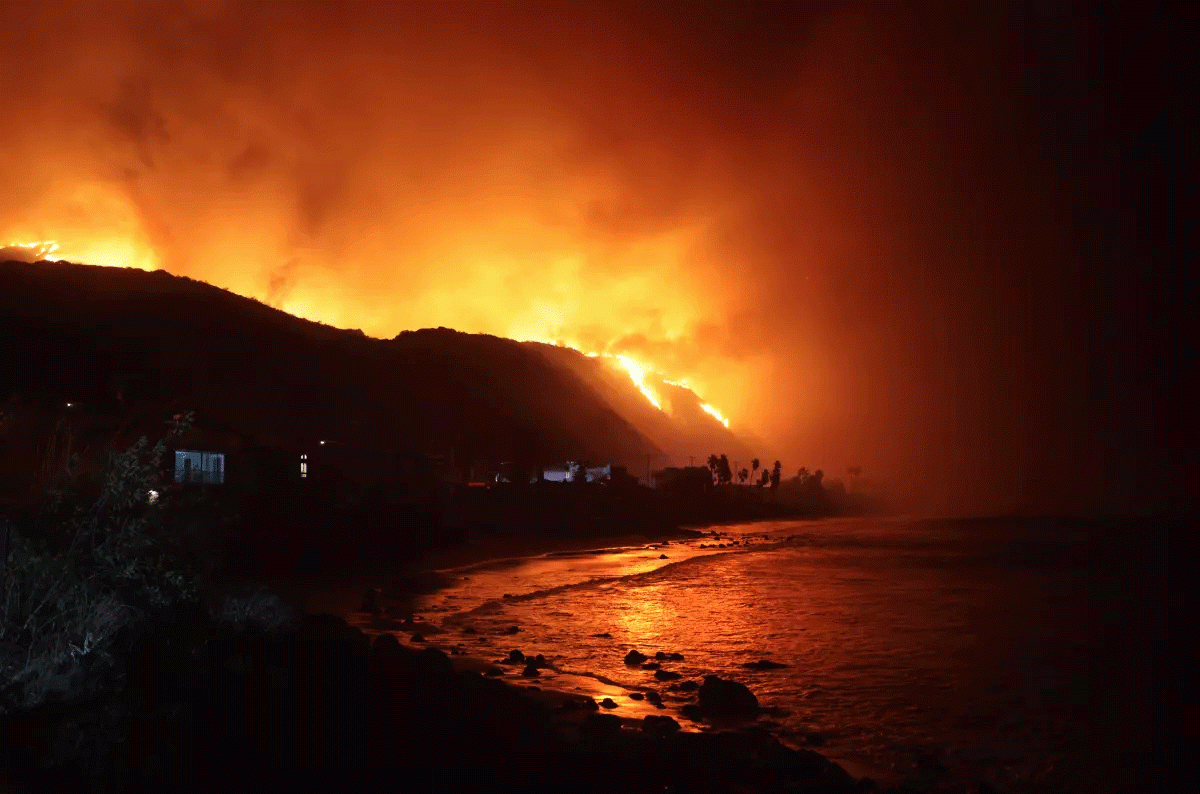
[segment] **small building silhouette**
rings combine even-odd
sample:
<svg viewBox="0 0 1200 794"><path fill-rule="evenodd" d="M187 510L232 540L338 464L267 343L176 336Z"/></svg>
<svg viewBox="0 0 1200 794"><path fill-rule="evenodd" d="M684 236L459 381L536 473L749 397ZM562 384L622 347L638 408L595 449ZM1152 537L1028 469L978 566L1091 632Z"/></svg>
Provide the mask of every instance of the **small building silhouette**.
<svg viewBox="0 0 1200 794"><path fill-rule="evenodd" d="M225 454L214 452L195 450L176 450L175 455L175 482L182 483L222 484L225 480Z"/></svg>

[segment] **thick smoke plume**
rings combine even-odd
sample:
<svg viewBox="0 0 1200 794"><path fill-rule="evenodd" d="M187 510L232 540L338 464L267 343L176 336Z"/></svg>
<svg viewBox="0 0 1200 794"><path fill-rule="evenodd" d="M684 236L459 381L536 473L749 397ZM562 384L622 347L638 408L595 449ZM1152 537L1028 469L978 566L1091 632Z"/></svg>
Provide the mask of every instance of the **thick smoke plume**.
<svg viewBox="0 0 1200 794"><path fill-rule="evenodd" d="M1089 76L1092 39L1064 19L1016 10L913 12L847 5L686 4L669 15L634 4L572 3L29 3L0 7L0 243L55 239L70 261L158 268L208 281L303 316L389 338L402 329L439 325L628 354L690 384L741 428L768 440L761 456L838 475L850 464L913 495L916 506L937 511L1080 508L1108 505L1086 438L1110 419L1109 407L1077 412L1089 364L1076 355L1092 314L1074 290L1089 262L1062 267L1075 253L1066 192L1076 174L1060 157L1072 132L1102 131L1107 117L1085 96L1062 104ZM1102 213L1109 184L1091 190Z"/></svg>

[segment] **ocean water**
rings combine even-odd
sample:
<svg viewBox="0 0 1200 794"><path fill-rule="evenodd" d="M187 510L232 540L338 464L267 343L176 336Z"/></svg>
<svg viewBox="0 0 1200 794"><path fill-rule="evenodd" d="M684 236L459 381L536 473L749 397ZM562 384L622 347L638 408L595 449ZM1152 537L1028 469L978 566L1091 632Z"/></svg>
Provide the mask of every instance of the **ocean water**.
<svg viewBox="0 0 1200 794"><path fill-rule="evenodd" d="M429 639L489 659L502 659L512 649L544 654L554 667L536 683L615 699L618 714L637 717L655 708L627 695L649 687L663 694L668 714L692 699L644 669L624 665L626 651L682 653L685 659L661 665L693 681L713 672L748 684L768 712L759 720L791 745L808 746L884 777L953 791L985 782L1004 792L1141 790L1164 727L1162 652L1166 645L1167 569L1165 534L1151 525L1047 520L921 520L900 518L761 523L720 527L722 549L711 539L500 561L453 571L455 584L419 602L418 614L445 631ZM762 672L741 665L766 658L788 667ZM511 636L501 633L514 624L522 630Z"/></svg>

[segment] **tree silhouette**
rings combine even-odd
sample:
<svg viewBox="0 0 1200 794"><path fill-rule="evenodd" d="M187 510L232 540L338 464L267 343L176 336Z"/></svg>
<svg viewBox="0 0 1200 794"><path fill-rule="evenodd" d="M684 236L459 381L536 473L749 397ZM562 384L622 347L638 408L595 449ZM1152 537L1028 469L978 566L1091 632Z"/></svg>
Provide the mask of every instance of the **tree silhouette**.
<svg viewBox="0 0 1200 794"><path fill-rule="evenodd" d="M770 482L773 489L778 487L781 475L781 462L777 459L773 465L770 477Z"/></svg>
<svg viewBox="0 0 1200 794"><path fill-rule="evenodd" d="M757 483L758 487L764 487L768 484L769 480L769 473L767 469L763 469L761 473L761 477Z"/></svg>
<svg viewBox="0 0 1200 794"><path fill-rule="evenodd" d="M751 462L751 467L752 473L756 476L761 464L759 458L753 458Z"/></svg>
<svg viewBox="0 0 1200 794"><path fill-rule="evenodd" d="M719 457L717 474L719 484L728 484L732 482L733 476L729 461L727 455L723 454Z"/></svg>
<svg viewBox="0 0 1200 794"><path fill-rule="evenodd" d="M751 474L747 468L743 467L738 473L739 483L744 484Z"/></svg>
<svg viewBox="0 0 1200 794"><path fill-rule="evenodd" d="M718 471L720 463L720 458L714 453L709 456L707 460L707 465L712 475L714 483L718 481Z"/></svg>
<svg viewBox="0 0 1200 794"><path fill-rule="evenodd" d="M804 485L811 475L810 474L806 467L801 467L798 471L797 475L797 479L801 485Z"/></svg>

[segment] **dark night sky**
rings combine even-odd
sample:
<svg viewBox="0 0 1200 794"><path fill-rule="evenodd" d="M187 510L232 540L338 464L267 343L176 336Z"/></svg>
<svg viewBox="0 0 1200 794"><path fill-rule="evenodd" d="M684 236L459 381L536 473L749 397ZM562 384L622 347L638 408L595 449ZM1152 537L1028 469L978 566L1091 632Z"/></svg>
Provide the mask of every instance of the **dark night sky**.
<svg viewBox="0 0 1200 794"><path fill-rule="evenodd" d="M1169 187L1182 164L1180 68L1194 19L1135 4L954 4L886 9L883 4L602 4L598 3L281 5L222 3L167 5L6 4L0 8L0 144L0 238L56 241L70 260L163 267L269 301L287 310L383 336L426 325L568 342L632 355L690 383L734 421L773 443L763 457L838 473L853 463L889 484L908 507L936 512L1042 511L1121 512L1183 507L1195 467L1176 375L1184 366L1182 260L1169 243L1179 209Z"/></svg>

